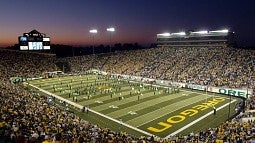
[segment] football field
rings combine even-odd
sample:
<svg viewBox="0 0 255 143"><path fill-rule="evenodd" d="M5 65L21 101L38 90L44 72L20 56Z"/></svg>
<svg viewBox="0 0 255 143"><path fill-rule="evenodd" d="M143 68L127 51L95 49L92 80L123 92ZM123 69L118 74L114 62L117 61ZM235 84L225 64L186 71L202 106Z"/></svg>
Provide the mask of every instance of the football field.
<svg viewBox="0 0 255 143"><path fill-rule="evenodd" d="M29 84L58 96L66 99L74 103L88 108L92 114L92 112L97 114L98 120L105 120L105 118L121 124L122 130L125 130L124 126L145 135L155 135L163 138L178 134L187 134L191 132L198 132L199 130L217 126L222 122L226 121L228 117L234 113L235 106L240 100L240 99L223 95L202 92L193 90L181 89L174 87L165 87L149 84L140 83L132 81L128 81L99 75L94 75L90 74L88 75L66 76L65 77L44 79L29 81ZM111 128L110 121L109 124L104 126ZM216 112L212 109L216 107Z"/></svg>

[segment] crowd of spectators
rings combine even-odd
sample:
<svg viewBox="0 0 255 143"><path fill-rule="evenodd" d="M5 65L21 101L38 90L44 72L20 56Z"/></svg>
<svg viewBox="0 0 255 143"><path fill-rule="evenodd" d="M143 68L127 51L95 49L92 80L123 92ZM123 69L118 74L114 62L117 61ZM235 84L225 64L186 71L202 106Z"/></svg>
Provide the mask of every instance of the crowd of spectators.
<svg viewBox="0 0 255 143"><path fill-rule="evenodd" d="M0 100L1 104L0 114L2 127L2 131L1 135L4 142L11 142L22 143L26 142L30 143L49 142L55 142L68 143L72 142L76 143L91 142L123 141L131 140L135 140L133 137L129 136L124 133L116 133L110 130L105 128L101 128L96 125L91 124L75 115L56 106L51 105L47 102L47 98L38 94L28 92L14 85L10 85L9 83L1 86L1 96Z"/></svg>
<svg viewBox="0 0 255 143"><path fill-rule="evenodd" d="M0 102L1 106L0 111L0 142L8 143L9 142L22 143L26 142L31 143L37 143L42 142L46 143L51 142L60 142L64 143L71 142L75 142L79 143L86 142L125 142L135 140L140 140L138 139L126 134L125 132L117 133L119 132L114 132L106 128L101 128L88 122L69 112L62 109L57 106L52 105L47 102L47 98L37 93L32 93L19 86L11 83L9 79L11 77L38 77L43 76L42 73L45 72L59 70L54 63L55 59L55 56L43 54L22 52L18 51L0 50L0 74Z"/></svg>
<svg viewBox="0 0 255 143"><path fill-rule="evenodd" d="M58 70L58 68L54 63L55 59L56 61L56 56L49 54L38 53L32 52L25 52L10 50L0 49L0 68L1 78L9 79L11 77L27 77L27 78L31 77L35 77L42 76L42 73L45 72Z"/></svg>
<svg viewBox="0 0 255 143"><path fill-rule="evenodd" d="M162 48L155 48L132 51L117 52L109 56L98 55L93 59L93 55L74 58L70 58L69 61L71 63L73 71L79 71L82 66L86 65L84 69L94 68L112 73L126 74L145 77L149 78L169 80L172 81L189 83L210 86L227 86L233 88L250 88L254 87L254 83L255 55L255 51L251 50L237 49L229 47L171 47L173 48L164 47ZM96 66L92 66L94 61Z"/></svg>
<svg viewBox="0 0 255 143"><path fill-rule="evenodd" d="M80 118L72 113L68 112L48 103L46 97L36 93L32 93L14 84L10 83L9 77L29 77L42 76L43 72L59 70L54 63L57 60L55 56L43 54L4 50L0 50L0 102L1 106L0 111L0 132L1 138L6 142L15 142L19 143L26 142L79 142L138 142L195 142L250 142L255 143L255 121L250 120L247 122L240 122L240 116L221 124L219 127L213 128L183 136L178 135L165 139L154 137L136 137L129 135L124 132L116 132L92 124ZM155 78L206 85L221 86L229 86L239 88L248 86L254 88L253 76L254 78L254 69L255 51L229 48L213 47L192 47L170 48L163 48L154 48L143 50L117 52L110 55L92 55L66 58L71 67L71 71L75 73L85 71L93 67L107 72ZM255 110L254 96L252 94L247 101L247 110ZM249 113L243 116L251 116Z"/></svg>

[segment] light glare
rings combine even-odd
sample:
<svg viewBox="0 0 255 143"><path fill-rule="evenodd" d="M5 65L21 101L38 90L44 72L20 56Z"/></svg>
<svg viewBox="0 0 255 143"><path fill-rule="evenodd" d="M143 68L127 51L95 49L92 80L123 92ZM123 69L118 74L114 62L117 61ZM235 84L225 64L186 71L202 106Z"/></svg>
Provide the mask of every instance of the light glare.
<svg viewBox="0 0 255 143"><path fill-rule="evenodd" d="M160 34L157 35L161 36L170 36L172 34L168 33L164 33Z"/></svg>
<svg viewBox="0 0 255 143"><path fill-rule="evenodd" d="M115 30L115 28L111 27L112 28L107 28L107 31L114 32Z"/></svg>
<svg viewBox="0 0 255 143"><path fill-rule="evenodd" d="M97 33L98 32L97 29L93 29L88 32L92 33Z"/></svg>
<svg viewBox="0 0 255 143"><path fill-rule="evenodd" d="M184 32L181 32L177 33L172 33L172 35L186 35L186 33Z"/></svg>
<svg viewBox="0 0 255 143"><path fill-rule="evenodd" d="M209 32L215 32L224 33L228 33L229 32L228 29L222 29L224 30L211 31Z"/></svg>
<svg viewBox="0 0 255 143"><path fill-rule="evenodd" d="M207 31L198 31L196 32L192 32L190 33L199 34L207 34L209 32Z"/></svg>

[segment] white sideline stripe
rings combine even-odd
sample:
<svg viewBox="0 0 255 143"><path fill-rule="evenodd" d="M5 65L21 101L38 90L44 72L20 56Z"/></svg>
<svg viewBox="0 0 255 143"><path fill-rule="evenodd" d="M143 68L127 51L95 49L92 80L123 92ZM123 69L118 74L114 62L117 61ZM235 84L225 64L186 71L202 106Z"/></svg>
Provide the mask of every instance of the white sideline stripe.
<svg viewBox="0 0 255 143"><path fill-rule="evenodd" d="M110 117L100 113L93 110L89 109L89 111L101 116L108 119L120 124L127 127L137 131L146 135L151 136L156 136L147 132L132 126L128 124L124 123L123 122ZM47 91L37 87L31 84L28 84L31 86L41 91L58 99L64 101L69 104L74 106L80 109L83 109L84 106L78 104L70 101L64 98L51 93Z"/></svg>
<svg viewBox="0 0 255 143"><path fill-rule="evenodd" d="M67 103L80 109L83 109L83 106L70 101L64 98L51 93L43 89L39 88L38 87L31 84L28 84L31 86L39 90L40 91L45 93L58 99L62 101L65 101Z"/></svg>
<svg viewBox="0 0 255 143"><path fill-rule="evenodd" d="M167 136L164 138L166 139L177 134L182 131L188 128L198 122L205 118L211 114L213 114L214 111L210 111L212 112L209 112L206 114L197 119L190 123L185 126L183 126L183 127L179 129ZM220 110L225 107L229 105L230 103L229 102L226 104L225 104L222 106L216 109L219 110ZM230 102L232 103L237 101L235 100L235 98L233 101Z"/></svg>

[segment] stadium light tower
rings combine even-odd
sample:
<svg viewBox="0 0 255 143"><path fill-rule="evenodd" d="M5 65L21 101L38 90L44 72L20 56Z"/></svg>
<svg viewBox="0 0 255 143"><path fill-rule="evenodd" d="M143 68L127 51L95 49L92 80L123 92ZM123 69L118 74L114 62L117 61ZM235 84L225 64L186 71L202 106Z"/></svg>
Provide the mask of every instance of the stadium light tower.
<svg viewBox="0 0 255 143"><path fill-rule="evenodd" d="M178 33L172 33L172 35L174 35L185 36L187 34L184 32L180 32Z"/></svg>
<svg viewBox="0 0 255 143"><path fill-rule="evenodd" d="M92 35L93 41L93 56L95 53L94 54L95 43L95 34L99 33L98 32L97 29L93 29L89 31Z"/></svg>
<svg viewBox="0 0 255 143"><path fill-rule="evenodd" d="M205 31L200 31L192 32L190 33L199 34L208 34L208 31L204 30Z"/></svg>
<svg viewBox="0 0 255 143"><path fill-rule="evenodd" d="M163 33L159 34L156 35L160 36L167 37L171 35L170 33Z"/></svg>
<svg viewBox="0 0 255 143"><path fill-rule="evenodd" d="M228 33L230 31L228 29L224 29L222 30L210 31L210 32L223 33Z"/></svg>
<svg viewBox="0 0 255 143"><path fill-rule="evenodd" d="M106 29L108 30L106 31L110 32L110 42L111 44L112 34L114 31L115 33L115 28L113 27L111 27ZM110 47L110 54L111 52L111 45Z"/></svg>

